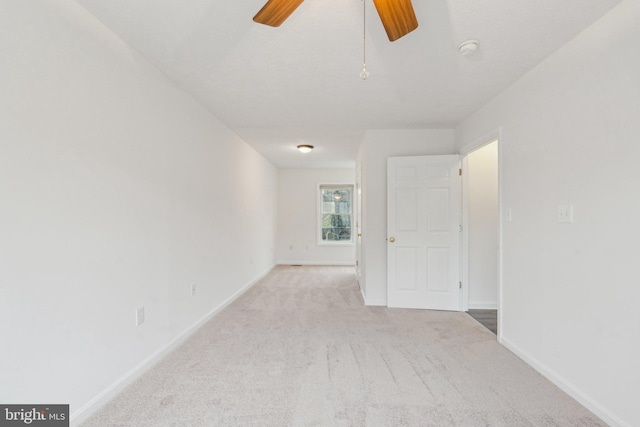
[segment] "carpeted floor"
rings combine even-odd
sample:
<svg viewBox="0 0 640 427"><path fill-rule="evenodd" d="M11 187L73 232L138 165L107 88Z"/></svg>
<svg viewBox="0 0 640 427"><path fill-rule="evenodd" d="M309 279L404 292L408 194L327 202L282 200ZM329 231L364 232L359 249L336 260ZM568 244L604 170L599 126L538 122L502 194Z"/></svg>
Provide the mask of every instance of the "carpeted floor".
<svg viewBox="0 0 640 427"><path fill-rule="evenodd" d="M351 267L299 267L279 266L267 277L199 330L185 343L83 424L83 426L325 426L546 426L607 426L597 418L495 341L495 336L464 313L364 307Z"/></svg>

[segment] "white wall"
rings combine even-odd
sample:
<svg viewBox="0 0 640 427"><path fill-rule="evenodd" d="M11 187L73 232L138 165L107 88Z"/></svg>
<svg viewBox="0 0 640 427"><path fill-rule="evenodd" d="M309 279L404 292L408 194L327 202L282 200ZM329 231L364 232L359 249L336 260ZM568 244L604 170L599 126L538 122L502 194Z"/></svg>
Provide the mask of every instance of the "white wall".
<svg viewBox="0 0 640 427"><path fill-rule="evenodd" d="M358 163L361 163L362 175L362 249L359 257L363 274L361 284L367 305L386 305L387 297L386 244L387 213L386 208L387 172L387 158L398 156L454 154L454 131L446 129L417 129L413 130L368 130L359 151Z"/></svg>
<svg viewBox="0 0 640 427"><path fill-rule="evenodd" d="M355 169L280 169L279 173L277 258L278 264L331 265L353 265L355 261L355 245L319 245L317 236L318 228L318 184L355 184Z"/></svg>
<svg viewBox="0 0 640 427"><path fill-rule="evenodd" d="M116 383L274 265L277 179L276 169L104 27L76 3L61 0L39 1L5 0L0 3L0 50L4 57L0 72L0 274L0 403L69 403L76 422L93 409L92 402ZM133 315L139 306L145 306L147 322L136 328ZM197 284L196 296L190 297L190 284Z"/></svg>
<svg viewBox="0 0 640 427"><path fill-rule="evenodd" d="M503 224L503 281L502 342L519 354L612 425L640 426L640 310L636 307L640 297L638 273L638 241L640 237L640 169L637 162L640 157L640 59L637 42L640 37L640 0L626 0L469 118L457 130L457 147L462 147L501 125L502 189L504 209L512 209L512 221ZM575 212L574 224L557 223L557 207L561 204L573 204Z"/></svg>
<svg viewBox="0 0 640 427"><path fill-rule="evenodd" d="M468 253L468 270L465 282L468 287L468 304L470 309L496 309L498 304L498 253L499 197L498 174L498 142L494 141L468 154L464 161L464 207L468 241L465 249Z"/></svg>

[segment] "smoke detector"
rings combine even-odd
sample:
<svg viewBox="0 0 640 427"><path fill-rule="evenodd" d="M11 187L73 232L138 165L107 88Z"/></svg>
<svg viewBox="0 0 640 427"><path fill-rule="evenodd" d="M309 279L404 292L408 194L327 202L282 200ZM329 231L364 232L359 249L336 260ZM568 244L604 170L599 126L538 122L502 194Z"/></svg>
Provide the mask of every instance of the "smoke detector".
<svg viewBox="0 0 640 427"><path fill-rule="evenodd" d="M459 52L463 56L467 56L471 55L476 52L479 46L479 44L478 40L468 40L461 43L458 47Z"/></svg>

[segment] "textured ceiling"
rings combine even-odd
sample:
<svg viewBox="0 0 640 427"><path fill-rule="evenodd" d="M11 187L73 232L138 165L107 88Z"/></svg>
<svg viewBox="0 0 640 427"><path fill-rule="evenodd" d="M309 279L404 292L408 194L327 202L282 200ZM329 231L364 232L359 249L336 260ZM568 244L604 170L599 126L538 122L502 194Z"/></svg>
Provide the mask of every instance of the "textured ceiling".
<svg viewBox="0 0 640 427"><path fill-rule="evenodd" d="M372 3L366 0L366 63L371 75L365 82L359 76L363 60L363 0L306 0L280 28L273 28L254 23L252 18L266 0L223 1L219 0L75 0L154 64L278 167L289 168L324 167L353 167L357 149L366 129L453 127L617 4L620 0L438 0L414 0L413 4L419 23L418 29L396 42L389 42ZM461 57L457 51L458 44L467 39L480 40L480 50L470 57ZM306 156L297 152L294 146L301 143L314 145L318 148Z"/></svg>

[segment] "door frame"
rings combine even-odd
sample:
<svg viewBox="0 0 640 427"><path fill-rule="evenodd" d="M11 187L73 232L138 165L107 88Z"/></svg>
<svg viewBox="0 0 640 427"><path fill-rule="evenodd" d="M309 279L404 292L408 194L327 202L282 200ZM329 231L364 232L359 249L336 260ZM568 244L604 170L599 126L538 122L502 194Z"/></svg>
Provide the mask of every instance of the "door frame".
<svg viewBox="0 0 640 427"><path fill-rule="evenodd" d="M462 167L463 171L462 188L462 221L463 225L462 242L462 255L461 259L462 267L461 275L462 279L462 310L467 312L469 303L469 208L467 199L469 192L468 180L465 177L465 170L468 165L468 155L477 150L497 140L498 144L498 249L497 259L498 265L498 279L497 340L501 343L502 337L503 284L503 212L502 153L503 142L502 133L502 128L498 127L479 138L461 148L458 153L462 156Z"/></svg>
<svg viewBox="0 0 640 427"><path fill-rule="evenodd" d="M356 273L356 279L363 297L363 301L365 295L362 283L362 222L363 218L362 211L362 162L358 158L356 168L356 173L354 191L354 198L355 202L354 205L355 211L354 215L355 223L355 233L356 255L356 263L355 267Z"/></svg>

